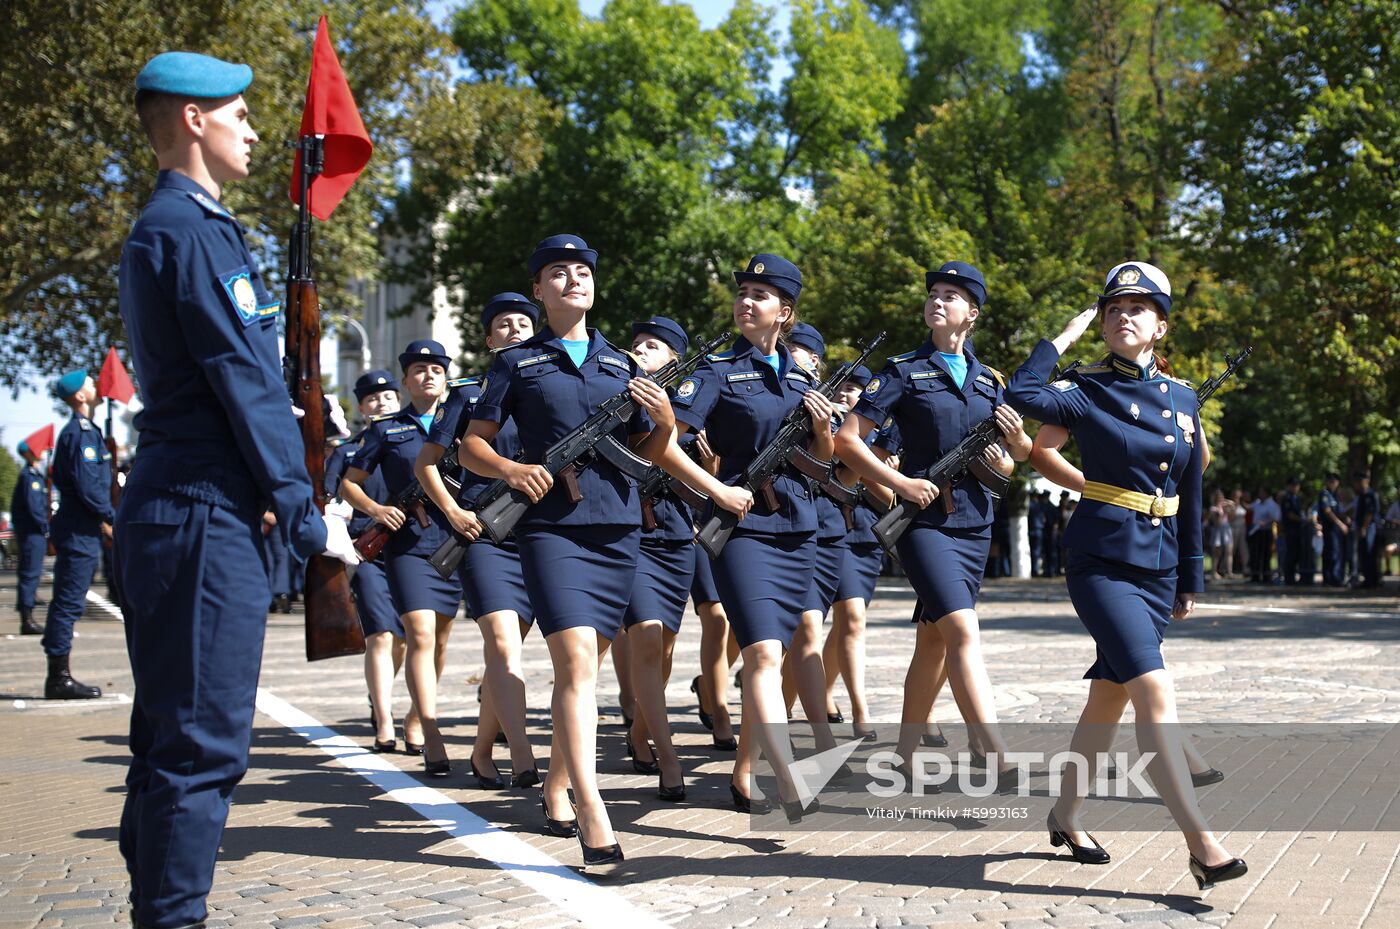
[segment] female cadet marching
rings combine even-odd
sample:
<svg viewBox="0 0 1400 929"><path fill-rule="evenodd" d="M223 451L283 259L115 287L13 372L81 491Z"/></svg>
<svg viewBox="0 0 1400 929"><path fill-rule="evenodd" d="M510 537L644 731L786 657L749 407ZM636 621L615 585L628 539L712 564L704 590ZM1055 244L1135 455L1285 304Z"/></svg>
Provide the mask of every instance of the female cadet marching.
<svg viewBox="0 0 1400 929"><path fill-rule="evenodd" d="M483 534L472 510L475 500L490 481L466 470L460 476L461 488L454 500L441 479L436 464L465 431L481 394L479 377L450 382L456 386L438 410L428 437L418 455L415 469L419 482L455 532L476 539L467 549L457 572L468 615L473 616L482 634L485 665L484 683L470 768L478 789L499 790L507 786L491 758L496 735L503 730L510 751L512 768L511 787L526 788L539 784L539 775L526 731L525 688L521 663L522 642L534 619L514 538L498 544ZM492 296L480 314L487 348L495 352L533 337L540 310L522 294L507 292ZM499 456L514 459L520 448L518 429L512 420L505 421L492 443Z"/></svg>
<svg viewBox="0 0 1400 929"><path fill-rule="evenodd" d="M738 743L733 734L733 723L728 701L728 671L739 655L739 649L714 580L712 559L698 542L693 544L695 559L695 569L690 591L692 604L701 624L699 658L701 673L693 678L689 689L696 695L698 718L704 728L711 732L712 748L722 751L737 751ZM702 430L693 434L694 442L693 450L702 466L712 473L717 473L719 463L708 443L706 433Z"/></svg>
<svg viewBox="0 0 1400 929"><path fill-rule="evenodd" d="M670 733L665 696L675 644L695 570L697 548L693 541L693 517L688 507L668 490L653 501L643 501L643 527L637 573L630 602L624 615L634 706L633 722L627 741L636 772L659 775L657 797L666 802L681 802L687 797L681 767ZM668 363L684 356L689 346L689 338L678 322L659 316L633 324L632 353L646 373L652 374ZM642 752L649 752L649 739L655 744L655 760L643 759Z"/></svg>
<svg viewBox="0 0 1400 929"><path fill-rule="evenodd" d="M986 298L986 283L976 267L954 260L924 275L928 294L923 312L931 337L917 350L891 358L881 373L872 380L836 438L840 459L868 482L881 483L924 508L897 545L900 560L925 608L908 674L897 754L907 763L925 731L938 664L945 652L950 682L972 739L974 758L994 751L1004 756L1005 749L996 730L995 701L982 657L975 605L989 551L994 500L986 487L970 474L948 488L939 488L916 476L959 443L975 424L993 415L1003 437L986 451L986 461L1005 475L1030 453L1031 441L1022 429L1020 416L1003 403L999 375L979 362L968 340ZM872 453L863 440L870 430L892 417L905 443L900 471L891 468ZM999 790L1009 786L1000 779L1015 770L1006 765L996 775Z"/></svg>
<svg viewBox="0 0 1400 929"><path fill-rule="evenodd" d="M426 774L446 777L452 769L438 724L436 709L437 687L445 659L446 644L461 598L456 584L442 579L426 560L447 537L447 519L434 507L425 507L427 527L394 506L376 503L367 496L362 486L377 467L391 497L415 480L414 464L444 392L449 359L440 343L430 340L412 341L398 358L411 403L397 412L373 421L341 483L341 496L347 503L394 531L384 550L390 591L406 634L405 677L423 735L422 749ZM409 724L404 723L407 745Z"/></svg>
<svg viewBox="0 0 1400 929"><path fill-rule="evenodd" d="M350 584L365 641L364 669L371 710L371 724L375 731L373 747L374 752L392 752L397 748L391 698L393 681L405 657L404 629L390 592L385 572L384 555L373 561L362 561L355 571ZM390 371L379 369L366 372L357 379L354 390L361 416L368 423L381 416L398 412L400 405L398 383ZM355 464L367 427L333 452L325 470L327 495L340 497L340 483L347 469ZM360 487L369 499L382 505L389 497L380 469L374 468ZM358 512L349 522L350 535L355 537L368 528L373 518Z"/></svg>
<svg viewBox="0 0 1400 929"><path fill-rule="evenodd" d="M755 739L769 759L778 778L779 800L790 823L817 807L806 786L794 778L780 675L783 652L791 643L803 611L816 562L816 512L805 477L779 471L773 481L777 510L764 506L741 521L713 565L715 582L743 653L743 726L731 790L735 806L746 813L766 808L763 798L754 796L749 777ZM720 462L719 479L737 483L752 459L772 440L789 411L804 403L813 423L809 451L820 460L832 457L831 402L813 389L813 377L795 362L779 335L792 327L803 280L798 267L777 255L755 255L745 271L734 273L738 291L732 312L740 334L730 350L709 356L696 372L678 386L674 403L679 429L704 430Z"/></svg>
<svg viewBox="0 0 1400 929"><path fill-rule="evenodd" d="M1112 268L1097 303L1076 316L1053 341L1042 340L1013 377L1007 395L1016 408L1046 423L1067 427L1080 447L1085 479L1083 498L1067 528L1065 542L1071 553L1066 582L1072 603L1097 646L1097 660L1085 675L1091 682L1088 700L1071 743L1070 783L1086 785L1092 772L1084 768L1106 750L1126 705L1131 701L1136 713L1138 744L1153 785L1184 834L1190 853L1189 870L1201 888L1244 875L1245 861L1232 857L1207 829L1196 800L1177 724L1174 689L1160 652L1168 620L1188 617L1204 584L1200 524L1202 448L1197 399L1189 385L1160 374L1154 348L1165 335L1171 303L1169 280L1155 265L1133 261ZM1076 861L1105 864L1110 856L1077 822L1084 795L1073 789L1062 794L1047 822L1053 846L1067 845ZM1059 357L1083 335L1096 316L1110 354L1099 364L1076 370L1070 378L1046 383Z"/></svg>
<svg viewBox="0 0 1400 929"><path fill-rule="evenodd" d="M635 486L609 462L596 461L574 474L580 496L575 498L564 480L558 488L546 467L503 459L490 445L504 420L515 418L526 461L539 461L550 445L581 424L607 400L627 390L639 409L614 438L633 441L639 455L689 479L718 486L675 446L675 424L665 390L640 374L634 361L586 325L593 302L597 253L576 235L555 235L542 240L528 261L536 299L542 303L549 323L533 338L501 351L486 379L463 442L461 461L484 478L503 479L534 502L515 529L525 584L554 666L552 761L541 798L549 829L567 834L568 786L572 784L577 802L577 833L586 867L611 866L624 860L596 784L596 682L599 660L619 628L634 585L640 539L640 507Z"/></svg>

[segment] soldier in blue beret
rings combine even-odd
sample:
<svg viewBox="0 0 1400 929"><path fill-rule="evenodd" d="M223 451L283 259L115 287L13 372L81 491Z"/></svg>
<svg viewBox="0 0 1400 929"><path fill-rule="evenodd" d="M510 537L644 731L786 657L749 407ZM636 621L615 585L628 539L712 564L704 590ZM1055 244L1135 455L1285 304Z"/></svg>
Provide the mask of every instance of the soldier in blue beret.
<svg viewBox="0 0 1400 929"><path fill-rule="evenodd" d="M1014 375L1006 395L1017 408L1050 424L1066 427L1080 446L1085 480L1082 499L1064 534L1070 554L1066 584L1075 609L1097 646L1098 658L1085 676L1091 680L1089 699L1072 743L1078 756L1093 760L1108 749L1116 722L1130 701L1135 707L1139 742L1154 787L1183 832L1190 852L1190 872L1201 887L1246 874L1245 861L1231 856L1208 829L1196 801L1186 750L1177 732L1174 690L1161 654L1161 639L1170 620L1188 617L1204 584L1201 515L1202 442L1197 399L1190 385L1162 374L1155 349L1167 331L1172 292L1166 274L1148 262L1130 261L1111 268L1098 301L1072 319L1054 340L1042 340ZM1047 821L1053 845L1067 844L1076 861L1106 864L1110 855L1077 825L1084 798L1075 792L1064 793ZM1110 353L1098 364L1076 369L1069 378L1048 381L1057 361L1096 319ZM1068 777L1087 775L1071 761Z"/></svg>
<svg viewBox="0 0 1400 929"><path fill-rule="evenodd" d="M245 771L270 590L260 552L262 516L269 504L297 557L325 552L351 563L357 560L342 520L326 520L315 508L302 445L278 357L277 319L280 303L267 292L241 225L219 200L226 183L247 177L255 134L242 93L252 79L250 68L191 53L165 53L149 62L136 79L136 109L160 168L153 194L125 243L120 266L120 307L146 405L136 420L141 445L125 488L115 529L115 569L123 591L128 649L135 681L130 742L132 756L120 843L132 881L133 921L139 926L185 926L202 922L231 793Z"/></svg>
<svg viewBox="0 0 1400 929"><path fill-rule="evenodd" d="M968 724L974 755L994 752L1005 761L1005 747L998 732L994 696L982 657L976 603L989 553L994 499L989 490L971 474L941 489L917 476L958 444L976 424L994 416L1003 439L987 449L987 464L1008 475L1015 460L1025 460L1032 446L1017 413L1003 402L1002 375L982 363L971 348L971 334L988 292L981 271L963 261L950 261L925 274L927 296L922 312L930 336L918 349L889 358L883 370L870 382L836 438L841 460L868 482L880 483L924 508L898 543L899 558L925 608L924 620L917 623L915 646L908 673L897 754L907 762L923 737L937 682L936 668L947 658L949 679ZM870 431L892 418L905 445L897 471L870 451L865 440ZM999 790L1013 789L1014 766L999 766L996 781Z"/></svg>
<svg viewBox="0 0 1400 929"><path fill-rule="evenodd" d="M404 629L391 593L385 571L384 556L382 552L374 561L360 562L350 582L366 646L364 660L365 676L371 707L371 723L375 731L372 748L377 753L391 753L397 748L392 700L393 681L403 662L405 653ZM355 463L369 425L377 418L397 412L400 408L399 384L392 372L386 369L374 369L360 375L353 388L359 413L366 425L333 451L327 463L325 473L327 496L339 497L344 472ZM390 498L382 475L376 467L360 487L370 499L380 505ZM349 520L349 532L354 538L367 529L373 520L366 514L356 512Z"/></svg>
<svg viewBox="0 0 1400 929"><path fill-rule="evenodd" d="M744 813L766 809L766 800L755 794L751 776L755 737L778 776L778 798L789 821L795 823L817 806L806 785L793 775L781 678L783 652L791 645L806 605L817 557L817 513L806 478L783 471L772 481L777 509L763 505L745 516L712 566L715 583L743 654L743 725L730 786L734 805ZM816 391L813 373L796 363L790 345L781 338L793 329L802 283L801 271L790 261L772 253L755 254L745 270L733 272L738 288L732 312L740 334L731 349L708 356L695 373L678 386L674 402L680 430L704 430L720 462L719 479L727 484L738 483L752 460L770 443L788 413L803 403L813 422L809 451L818 460L832 457L831 402Z"/></svg>
<svg viewBox="0 0 1400 929"><path fill-rule="evenodd" d="M572 827L551 815L569 808L567 789L572 784L577 802L577 833L586 867L611 867L624 860L596 783L596 682L599 659L620 627L635 579L640 539L640 504L634 483L612 464L600 459L576 472L576 497L562 479L557 487L547 468L535 464L549 447L586 421L607 400L626 391L638 407L630 421L615 431L614 440L631 443L638 455L703 486L708 476L676 447L674 419L665 391L641 374L636 362L586 325L593 302L597 254L577 235L555 235L542 240L526 262L533 279L533 297L543 306L548 322L534 337L499 351L485 381L462 444L461 461L483 478L502 479L534 502L514 530L526 587L555 668L552 722L557 735L543 798L551 829L566 832ZM505 459L492 445L503 423L512 417L517 423L524 461Z"/></svg>
<svg viewBox="0 0 1400 929"><path fill-rule="evenodd" d="M10 506L11 520L16 540L18 585L17 592L17 606L20 616L20 635L41 635L44 628L35 622L32 615L48 541L50 512L44 476L37 466L38 458L23 440L16 448L24 463L16 479Z"/></svg>
<svg viewBox="0 0 1400 929"><path fill-rule="evenodd" d="M513 788L527 788L540 783L537 765L526 732L526 705L521 663L522 642L535 619L514 538L498 544L481 532L475 513L475 501L490 481L464 469L458 475L462 486L455 498L449 493L435 466L470 425L472 411L481 398L481 377L471 376L448 382L452 390L440 407L414 465L418 480L456 533L473 539L457 572L467 615L474 617L482 636L485 665L477 729L471 760L472 776L478 789L499 790L506 787L492 756L497 734L504 732L511 755ZM534 336L539 308L522 294L505 291L488 300L480 316L487 350L497 352ZM505 421L492 444L500 455L513 460L520 450L519 431L513 419Z"/></svg>
<svg viewBox="0 0 1400 929"><path fill-rule="evenodd" d="M54 395L68 405L73 414L57 437L50 473L61 498L49 535L57 554L53 571L53 591L43 635L43 644L48 663L45 691L45 699L83 699L101 697L101 689L78 682L70 675L69 662L74 623L81 617L101 556L103 538L111 538L114 515L110 497L110 459L101 430L90 417L97 398L96 387L84 369L68 372L52 384Z"/></svg>
<svg viewBox="0 0 1400 929"><path fill-rule="evenodd" d="M456 584L441 577L428 562L428 557L447 539L450 527L444 513L433 507L426 508L426 527L394 505L373 501L364 489L371 474L379 469L390 499L416 480L414 466L447 389L447 371L452 361L441 344L429 338L412 341L399 356L403 387L409 395L409 404L372 420L362 436L359 450L341 480L340 497L393 532L384 550L386 578L406 637L405 677L415 712L405 724L405 739L410 751L421 744L426 774L437 777L448 776L452 767L437 723L437 684L442 671L447 643L462 597ZM410 728L422 727L422 743L410 742Z"/></svg>

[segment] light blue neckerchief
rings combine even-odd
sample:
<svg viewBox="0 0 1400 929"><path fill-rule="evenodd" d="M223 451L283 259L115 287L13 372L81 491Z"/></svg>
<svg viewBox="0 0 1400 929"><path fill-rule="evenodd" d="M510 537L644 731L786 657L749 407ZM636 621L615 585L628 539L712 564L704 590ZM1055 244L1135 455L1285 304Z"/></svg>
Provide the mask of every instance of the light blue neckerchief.
<svg viewBox="0 0 1400 929"><path fill-rule="evenodd" d="M966 357L962 353L956 354L945 353L941 351L937 353L946 361L950 373L958 387L960 391L964 386L968 370Z"/></svg>
<svg viewBox="0 0 1400 929"><path fill-rule="evenodd" d="M770 355L765 355L761 357L773 368L775 372L778 372L780 367L780 359L779 354L776 352Z"/></svg>
<svg viewBox="0 0 1400 929"><path fill-rule="evenodd" d="M573 362L576 367L581 367L586 357L589 344L589 340L579 340L559 339L566 352Z"/></svg>

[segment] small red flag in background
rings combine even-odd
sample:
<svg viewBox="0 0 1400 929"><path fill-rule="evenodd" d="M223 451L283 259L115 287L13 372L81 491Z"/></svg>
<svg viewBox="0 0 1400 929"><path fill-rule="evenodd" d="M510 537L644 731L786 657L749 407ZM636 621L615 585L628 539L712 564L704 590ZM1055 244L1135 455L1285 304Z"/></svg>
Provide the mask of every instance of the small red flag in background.
<svg viewBox="0 0 1400 929"><path fill-rule="evenodd" d="M319 21L300 134L324 136L324 171L310 184L308 209L319 219L326 220L354 183L370 159L373 147L331 42L325 15ZM302 156L298 150L289 193L293 202L299 204L299 182Z"/></svg>
<svg viewBox="0 0 1400 929"><path fill-rule="evenodd" d="M114 399L124 404L128 404L135 393L134 387L114 347L110 347L103 364L97 383L99 397Z"/></svg>
<svg viewBox="0 0 1400 929"><path fill-rule="evenodd" d="M50 424L38 430L23 440L33 454L38 458L54 447L54 426Z"/></svg>

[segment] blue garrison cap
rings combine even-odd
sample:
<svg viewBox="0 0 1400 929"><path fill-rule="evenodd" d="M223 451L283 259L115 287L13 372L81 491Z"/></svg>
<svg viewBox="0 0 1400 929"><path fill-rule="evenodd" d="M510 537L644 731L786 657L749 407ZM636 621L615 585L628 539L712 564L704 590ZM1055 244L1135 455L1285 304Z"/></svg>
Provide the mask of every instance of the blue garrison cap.
<svg viewBox="0 0 1400 929"><path fill-rule="evenodd" d="M942 282L953 284L967 291L976 305L980 307L986 302L987 290L985 280L981 272L975 267L965 262L957 261L945 262L937 271L928 271L925 276L926 290L932 288L935 283Z"/></svg>
<svg viewBox="0 0 1400 929"><path fill-rule="evenodd" d="M793 301L799 297L803 283L801 271L791 262L775 254L764 253L753 256L745 272L734 271L735 283L741 285L750 281L768 284Z"/></svg>
<svg viewBox="0 0 1400 929"><path fill-rule="evenodd" d="M375 369L362 374L357 380L354 386L354 392L358 402L373 394L388 390L398 391L399 385L394 375L388 369Z"/></svg>
<svg viewBox="0 0 1400 929"><path fill-rule="evenodd" d="M252 83L253 71L249 65L231 63L206 55L189 52L165 52L153 57L142 69L135 80L137 90L203 98L220 98L240 94Z"/></svg>
<svg viewBox="0 0 1400 929"><path fill-rule="evenodd" d="M548 237L539 242L526 263L532 277L548 264L559 261L582 262L596 272L597 252L589 247L582 238L569 234L561 234Z"/></svg>
<svg viewBox="0 0 1400 929"><path fill-rule="evenodd" d="M859 365L849 374L848 383L861 387L865 387L872 379L874 375L870 369L864 365Z"/></svg>
<svg viewBox="0 0 1400 929"><path fill-rule="evenodd" d="M503 292L492 297L487 303L480 316L483 328L489 330L494 318L503 313L520 313L529 317L533 323L538 324L539 310L537 306L522 294L514 292Z"/></svg>
<svg viewBox="0 0 1400 929"><path fill-rule="evenodd" d="M88 372L83 369L77 369L66 373L53 382L52 388L55 395L60 399L65 400L72 396L82 388L88 377Z"/></svg>
<svg viewBox="0 0 1400 929"><path fill-rule="evenodd" d="M632 332L634 339L640 334L644 333L655 336L671 348L679 355L685 355L689 345L689 339L683 328L675 321L666 317L655 316L647 320L632 323Z"/></svg>
<svg viewBox="0 0 1400 929"><path fill-rule="evenodd" d="M404 352L400 354L398 359L402 370L407 372L409 366L416 362L429 362L441 365L445 369L450 366L451 360L446 354L445 349L439 342L428 339L411 341Z"/></svg>
<svg viewBox="0 0 1400 929"><path fill-rule="evenodd" d="M809 324L798 322L787 335L786 340L789 344L805 348L813 352L819 357L824 357L826 350L825 341L819 330Z"/></svg>

